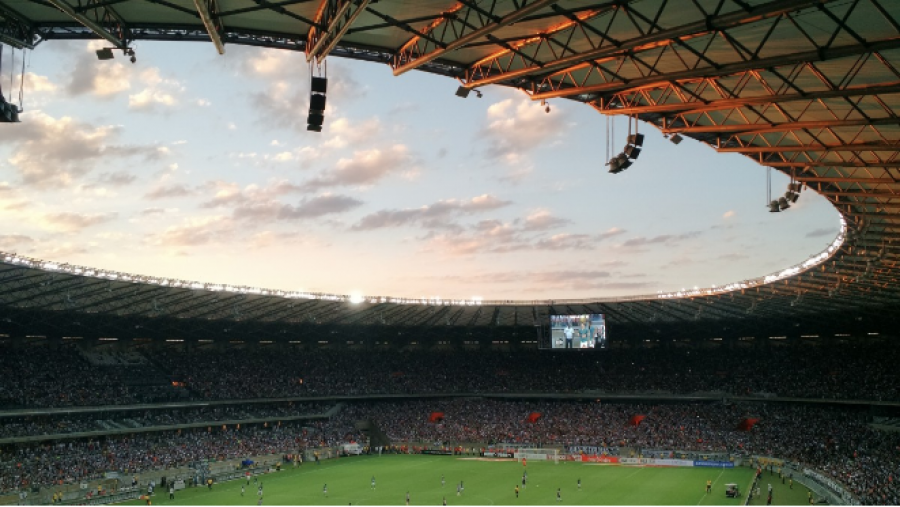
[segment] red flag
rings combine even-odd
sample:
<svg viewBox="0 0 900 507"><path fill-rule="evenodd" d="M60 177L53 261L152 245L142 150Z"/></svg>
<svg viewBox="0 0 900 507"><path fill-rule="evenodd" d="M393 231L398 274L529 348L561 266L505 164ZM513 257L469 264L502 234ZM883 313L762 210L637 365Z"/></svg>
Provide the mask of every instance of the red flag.
<svg viewBox="0 0 900 507"><path fill-rule="evenodd" d="M633 426L637 426L647 417L644 415L633 415L629 421L629 425Z"/></svg>
<svg viewBox="0 0 900 507"><path fill-rule="evenodd" d="M744 418L739 424L737 428L740 431L750 431L754 425L759 422L759 418Z"/></svg>
<svg viewBox="0 0 900 507"><path fill-rule="evenodd" d="M432 412L429 417L429 422L433 423L437 423L443 421L444 417L444 413L442 412Z"/></svg>
<svg viewBox="0 0 900 507"><path fill-rule="evenodd" d="M528 416L526 420L530 423L534 423L543 416L542 415L542 414L538 412L533 412L528 415Z"/></svg>

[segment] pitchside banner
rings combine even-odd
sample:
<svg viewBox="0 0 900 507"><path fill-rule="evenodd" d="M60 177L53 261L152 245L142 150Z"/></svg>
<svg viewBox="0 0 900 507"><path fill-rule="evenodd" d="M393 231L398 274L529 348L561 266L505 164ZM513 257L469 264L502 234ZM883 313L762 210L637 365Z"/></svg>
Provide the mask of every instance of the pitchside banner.
<svg viewBox="0 0 900 507"><path fill-rule="evenodd" d="M619 464L619 458L617 457L599 455L593 455L581 454L581 462L594 463L610 463Z"/></svg>
<svg viewBox="0 0 900 507"><path fill-rule="evenodd" d="M699 467L727 468L734 468L734 463L730 461L694 461L692 466Z"/></svg>

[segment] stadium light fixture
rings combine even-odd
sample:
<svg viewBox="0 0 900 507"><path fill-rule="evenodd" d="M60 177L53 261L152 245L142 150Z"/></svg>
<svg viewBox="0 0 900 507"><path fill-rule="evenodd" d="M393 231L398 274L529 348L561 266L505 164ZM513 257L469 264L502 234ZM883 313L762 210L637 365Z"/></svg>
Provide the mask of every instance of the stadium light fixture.
<svg viewBox="0 0 900 507"><path fill-rule="evenodd" d="M114 57L113 48L106 48L96 49L96 53L98 60L104 61L113 59Z"/></svg>
<svg viewBox="0 0 900 507"><path fill-rule="evenodd" d="M326 101L327 81L327 77L321 77L313 76L311 79L310 91L311 90L309 110L307 124L307 131L317 132L321 132L324 121L324 117Z"/></svg>
<svg viewBox="0 0 900 507"><path fill-rule="evenodd" d="M674 144L677 145L683 140L683 137L676 133L667 138Z"/></svg>
<svg viewBox="0 0 900 507"><path fill-rule="evenodd" d="M470 89L463 86L459 86L455 94L457 96L463 98L467 98L470 93Z"/></svg>
<svg viewBox="0 0 900 507"><path fill-rule="evenodd" d="M779 202L775 200L773 200L768 205L770 213L779 212L781 211L779 204Z"/></svg>

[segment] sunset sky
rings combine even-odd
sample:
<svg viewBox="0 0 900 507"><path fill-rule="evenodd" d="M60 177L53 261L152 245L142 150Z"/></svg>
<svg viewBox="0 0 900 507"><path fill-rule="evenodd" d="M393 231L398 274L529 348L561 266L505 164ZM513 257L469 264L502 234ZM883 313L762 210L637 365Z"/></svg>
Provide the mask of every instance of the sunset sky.
<svg viewBox="0 0 900 507"><path fill-rule="evenodd" d="M767 213L765 169L738 154L720 154L688 138L676 147L646 124L644 152L629 170L614 176L606 171L606 119L588 106L564 100L551 100L549 113L518 90L485 87L483 98L458 99L454 80L414 71L394 78L388 66L330 58L328 108L322 134L306 132L309 68L302 54L229 45L223 57L210 44L138 42L136 65L118 53L113 61L98 61L94 52L102 43L45 42L27 56L22 124L0 124L0 250L56 261L142 274L279 289L409 297L510 299L612 297L726 283L777 271L823 250L839 231L839 214L822 198L807 190L796 205L784 213ZM4 47L1 89L10 96L10 49ZM614 145L617 153L624 145L626 121L617 119ZM21 53L16 51L12 95L17 96ZM788 178L776 175L772 193L784 194Z"/></svg>

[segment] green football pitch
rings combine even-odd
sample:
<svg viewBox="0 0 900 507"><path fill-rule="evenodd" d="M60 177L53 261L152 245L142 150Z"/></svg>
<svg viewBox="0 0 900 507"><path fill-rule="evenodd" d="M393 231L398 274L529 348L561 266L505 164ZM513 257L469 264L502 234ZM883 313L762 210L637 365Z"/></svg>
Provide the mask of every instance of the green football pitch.
<svg viewBox="0 0 900 507"><path fill-rule="evenodd" d="M733 499L725 497L725 483L737 483L744 494L751 483L752 469L672 468L635 467L576 463L529 462L527 487L523 489L521 483L524 467L516 461L485 461L464 457L417 455L404 456L387 455L353 457L325 462L319 465L309 464L257 477L263 484L263 505L405 505L407 491L412 505L442 505L445 498L448 505L743 505L744 497ZM201 487L178 491L173 501L161 487L152 499L152 505L258 505L257 483L238 480L214 484L211 490ZM805 499L805 489L795 484L796 498ZM707 480L713 481L712 493L707 495L704 488ZM458 496L456 485L461 481L465 484L462 494ZM787 499L776 496L773 503L783 505ZM144 501L136 500L130 505L144 505ZM370 486L373 475L376 481L375 489ZM517 484L520 490L518 499L514 494ZM557 501L556 490L560 490L561 500ZM327 495L322 492L327 484ZM246 491L241 495L242 484ZM446 484L441 484L442 474ZM581 478L581 488L576 487Z"/></svg>

